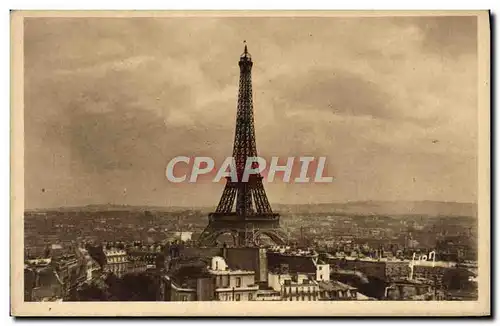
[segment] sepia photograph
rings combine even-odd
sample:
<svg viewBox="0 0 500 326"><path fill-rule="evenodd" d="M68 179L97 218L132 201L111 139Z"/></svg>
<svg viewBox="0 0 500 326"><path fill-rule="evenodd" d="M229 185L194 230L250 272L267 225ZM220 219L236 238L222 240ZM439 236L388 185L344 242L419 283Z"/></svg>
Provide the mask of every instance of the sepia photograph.
<svg viewBox="0 0 500 326"><path fill-rule="evenodd" d="M488 11L345 11L253 11L219 12L143 11L11 11L11 315L20 316L489 316L490 308L490 18Z"/></svg>

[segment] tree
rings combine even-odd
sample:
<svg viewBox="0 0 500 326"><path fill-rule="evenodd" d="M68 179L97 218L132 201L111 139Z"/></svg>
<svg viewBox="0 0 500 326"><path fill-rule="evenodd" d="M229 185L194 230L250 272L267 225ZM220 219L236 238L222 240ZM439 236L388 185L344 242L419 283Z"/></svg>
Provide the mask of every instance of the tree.
<svg viewBox="0 0 500 326"><path fill-rule="evenodd" d="M110 299L109 294L104 287L100 287L95 284L86 284L82 286L82 287L78 292L78 297L79 301L107 301Z"/></svg>

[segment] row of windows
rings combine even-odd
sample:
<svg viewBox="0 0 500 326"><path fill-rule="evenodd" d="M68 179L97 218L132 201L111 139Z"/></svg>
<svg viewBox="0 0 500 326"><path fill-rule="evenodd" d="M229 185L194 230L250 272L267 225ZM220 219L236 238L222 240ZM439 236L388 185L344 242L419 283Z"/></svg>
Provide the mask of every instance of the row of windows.
<svg viewBox="0 0 500 326"><path fill-rule="evenodd" d="M288 299L285 297L285 300L290 301L317 301L317 296L313 296L309 295L305 296L306 295L303 295L299 296L289 296Z"/></svg>
<svg viewBox="0 0 500 326"><path fill-rule="evenodd" d="M299 291L299 288L295 286L295 291L293 291L294 288L291 288L285 287L284 290L285 295L287 293L304 293L302 292L309 293L313 293L313 294L317 292L316 289L316 287L305 287Z"/></svg>
<svg viewBox="0 0 500 326"><path fill-rule="evenodd" d="M155 261L157 258L157 256L130 256L129 255L128 260L133 261Z"/></svg>
<svg viewBox="0 0 500 326"><path fill-rule="evenodd" d="M105 270L110 271L123 271L127 269L126 266L120 265L114 265L110 266L107 266Z"/></svg>
<svg viewBox="0 0 500 326"><path fill-rule="evenodd" d="M338 298L345 297L349 297L349 295L354 298L355 296L356 298L356 292L354 291L346 291L344 296L344 292L342 291L331 291L330 294L331 295L334 297L340 297Z"/></svg>
<svg viewBox="0 0 500 326"><path fill-rule="evenodd" d="M113 258L108 258L107 261L109 263L123 262L127 262L127 261L126 257L111 257Z"/></svg>
<svg viewBox="0 0 500 326"><path fill-rule="evenodd" d="M222 287L228 287L229 285L229 279L222 276L220 276L219 281L219 285ZM236 277L235 282L235 287L239 288L240 287L242 286L242 281L241 277Z"/></svg>
<svg viewBox="0 0 500 326"><path fill-rule="evenodd" d="M226 294L224 295L219 295L219 299L223 301L241 301L242 297L241 294ZM247 300L250 301L254 300L254 296L253 293L248 293Z"/></svg>

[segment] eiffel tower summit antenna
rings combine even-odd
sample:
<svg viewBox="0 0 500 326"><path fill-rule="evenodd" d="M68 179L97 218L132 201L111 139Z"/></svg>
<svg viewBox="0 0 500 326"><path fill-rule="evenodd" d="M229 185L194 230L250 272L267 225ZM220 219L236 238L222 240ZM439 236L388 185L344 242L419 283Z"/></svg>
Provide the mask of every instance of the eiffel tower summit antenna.
<svg viewBox="0 0 500 326"><path fill-rule="evenodd" d="M257 157L257 151L254 120L252 85L252 73L253 62L244 39L244 50L238 63L240 72L235 134L233 146L233 152L238 180L234 182L228 178L220 200L215 212L209 214L209 223L200 236L199 243L204 246L213 246L220 235L228 233L232 235L237 246L258 245L259 236L263 234L267 236L278 245L285 245L287 236L280 227L280 216L272 211L262 181L263 177L259 174L251 174L247 182L241 181L247 157ZM252 234L248 235L246 231L252 224Z"/></svg>

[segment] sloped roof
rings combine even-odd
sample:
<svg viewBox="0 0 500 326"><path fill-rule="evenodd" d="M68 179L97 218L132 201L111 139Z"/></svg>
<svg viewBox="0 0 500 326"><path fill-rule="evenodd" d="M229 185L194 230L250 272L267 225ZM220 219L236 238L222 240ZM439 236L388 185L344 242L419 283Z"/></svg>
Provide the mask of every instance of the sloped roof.
<svg viewBox="0 0 500 326"><path fill-rule="evenodd" d="M351 290L355 290L356 288L346 284L338 281L333 280L328 282L327 281L323 281L319 282L318 283L320 287L321 288L327 291Z"/></svg>

